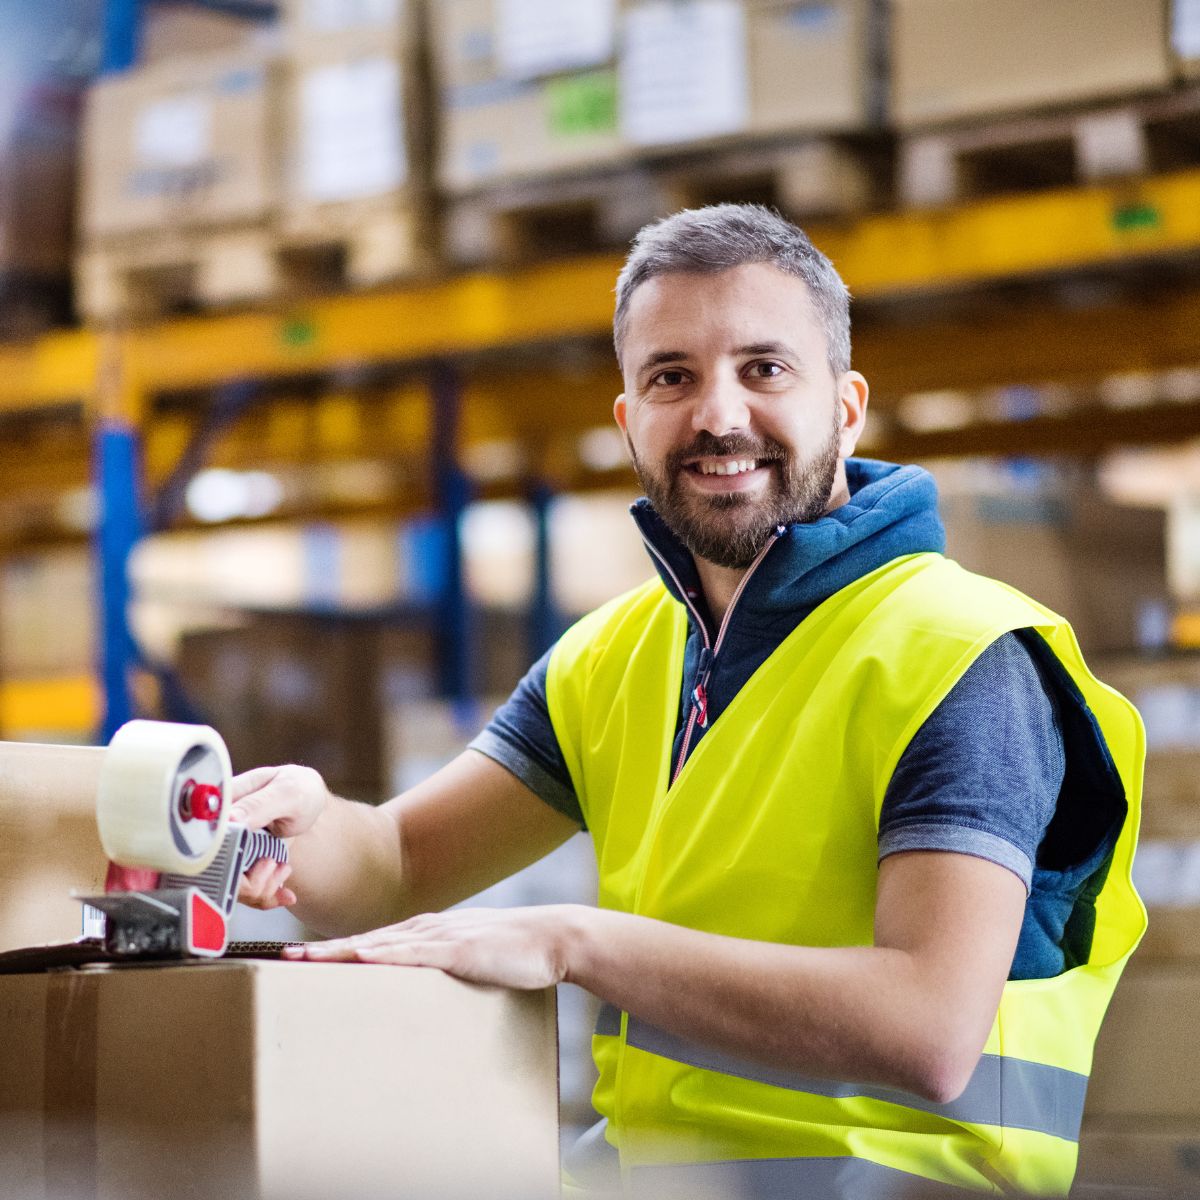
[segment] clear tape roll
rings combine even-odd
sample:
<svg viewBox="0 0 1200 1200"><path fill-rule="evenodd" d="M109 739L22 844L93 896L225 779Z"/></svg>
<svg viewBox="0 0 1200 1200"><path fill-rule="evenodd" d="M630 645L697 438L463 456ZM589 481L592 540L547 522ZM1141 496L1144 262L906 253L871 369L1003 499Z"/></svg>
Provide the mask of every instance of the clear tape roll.
<svg viewBox="0 0 1200 1200"><path fill-rule="evenodd" d="M228 821L228 788L232 770L228 752L218 732L206 726L135 720L121 727L110 742L101 768L96 800L97 822L102 846L110 860L126 867L143 867L192 876L202 873L218 854ZM188 782L219 786L223 800L217 820L187 819L181 811L180 793Z"/></svg>

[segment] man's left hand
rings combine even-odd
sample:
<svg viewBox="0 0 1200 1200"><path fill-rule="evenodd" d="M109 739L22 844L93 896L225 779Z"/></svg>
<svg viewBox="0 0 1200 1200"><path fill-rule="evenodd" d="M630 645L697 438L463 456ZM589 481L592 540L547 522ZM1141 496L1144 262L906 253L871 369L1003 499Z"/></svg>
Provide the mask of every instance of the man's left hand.
<svg viewBox="0 0 1200 1200"><path fill-rule="evenodd" d="M324 962L362 962L436 968L470 982L520 989L538 989L553 986L565 980L570 932L583 909L572 904L503 909L471 908L422 915L362 935L283 949L284 958Z"/></svg>

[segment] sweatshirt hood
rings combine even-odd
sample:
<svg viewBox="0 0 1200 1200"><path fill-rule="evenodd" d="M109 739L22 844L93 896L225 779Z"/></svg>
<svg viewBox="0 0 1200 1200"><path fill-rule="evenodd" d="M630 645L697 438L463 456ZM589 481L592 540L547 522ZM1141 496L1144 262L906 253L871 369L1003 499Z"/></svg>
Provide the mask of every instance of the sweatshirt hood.
<svg viewBox="0 0 1200 1200"><path fill-rule="evenodd" d="M738 602L739 618L754 615L767 632L779 620L795 625L797 613L811 610L835 592L897 557L923 552L944 552L946 535L937 510L937 488L932 476L920 467L850 457L845 465L850 500L812 522L799 522L782 527L782 532L760 563ZM692 555L644 497L630 508L666 587L681 602L686 592L693 603L703 595Z"/></svg>

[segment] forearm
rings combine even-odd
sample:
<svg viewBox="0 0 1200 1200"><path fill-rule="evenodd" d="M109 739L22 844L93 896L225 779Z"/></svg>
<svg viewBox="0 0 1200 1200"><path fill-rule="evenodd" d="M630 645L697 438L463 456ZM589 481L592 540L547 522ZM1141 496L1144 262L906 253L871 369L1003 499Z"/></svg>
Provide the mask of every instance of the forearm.
<svg viewBox="0 0 1200 1200"><path fill-rule="evenodd" d="M905 950L880 947L816 948L776 945L708 934L628 914L577 909L565 942L564 977L651 1025L737 1057L824 1078L875 1083L943 1100L960 1090L987 1033L977 1020L959 1020L929 966Z"/></svg>
<svg viewBox="0 0 1200 1200"><path fill-rule="evenodd" d="M292 911L309 927L326 935L337 936L363 931L401 918L404 913L405 867L402 841L396 822L381 808L332 796L311 829L290 840L289 856L293 871L290 882L298 900Z"/></svg>

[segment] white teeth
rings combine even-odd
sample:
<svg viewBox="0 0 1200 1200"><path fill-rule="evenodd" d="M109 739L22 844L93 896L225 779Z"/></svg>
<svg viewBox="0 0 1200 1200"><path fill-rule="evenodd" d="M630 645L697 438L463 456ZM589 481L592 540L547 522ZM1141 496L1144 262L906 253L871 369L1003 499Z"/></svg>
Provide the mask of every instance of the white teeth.
<svg viewBox="0 0 1200 1200"><path fill-rule="evenodd" d="M755 460L723 461L702 460L695 464L702 474L716 475L734 475L755 469Z"/></svg>

